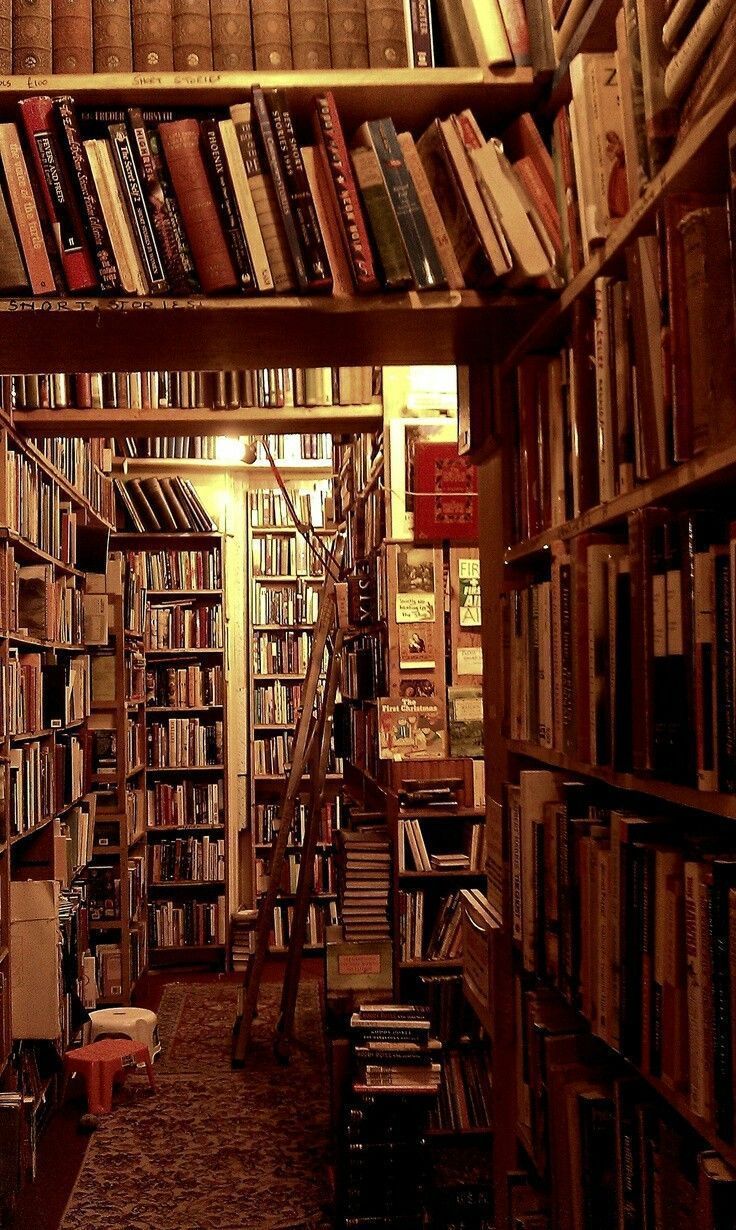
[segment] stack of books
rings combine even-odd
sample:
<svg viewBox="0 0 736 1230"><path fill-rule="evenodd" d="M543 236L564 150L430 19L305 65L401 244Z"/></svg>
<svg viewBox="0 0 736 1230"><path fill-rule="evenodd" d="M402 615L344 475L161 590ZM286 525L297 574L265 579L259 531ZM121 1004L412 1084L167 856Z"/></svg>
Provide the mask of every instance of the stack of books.
<svg viewBox="0 0 736 1230"><path fill-rule="evenodd" d="M346 940L376 940L390 937L391 858L389 841L385 829L369 830L355 831L340 830L335 834L337 855L339 910Z"/></svg>

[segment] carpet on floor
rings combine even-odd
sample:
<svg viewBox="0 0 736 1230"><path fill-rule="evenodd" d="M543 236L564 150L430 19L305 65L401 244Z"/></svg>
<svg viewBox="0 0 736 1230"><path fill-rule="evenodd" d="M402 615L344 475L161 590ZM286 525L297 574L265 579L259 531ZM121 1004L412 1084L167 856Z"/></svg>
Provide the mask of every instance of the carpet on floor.
<svg viewBox="0 0 736 1230"><path fill-rule="evenodd" d="M151 1095L144 1077L132 1076L117 1096L112 1115L99 1120L60 1230L328 1230L328 1091L317 982L309 981L300 987L295 1030L297 1041L289 1067L279 1065L271 1052L281 988L274 984L264 984L245 1070L231 1071L230 1046L239 988L236 984L174 984L166 988L158 1014L163 1053L155 1065L157 1092Z"/></svg>

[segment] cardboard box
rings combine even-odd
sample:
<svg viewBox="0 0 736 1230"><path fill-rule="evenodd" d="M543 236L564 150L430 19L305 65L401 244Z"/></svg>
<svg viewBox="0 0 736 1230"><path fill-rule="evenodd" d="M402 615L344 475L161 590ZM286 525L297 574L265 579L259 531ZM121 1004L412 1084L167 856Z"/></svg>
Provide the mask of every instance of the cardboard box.
<svg viewBox="0 0 736 1230"><path fill-rule="evenodd" d="M55 880L10 882L10 929L12 1031L13 1039L57 1039L61 1033L61 1004L58 935L59 885Z"/></svg>
<svg viewBox="0 0 736 1230"><path fill-rule="evenodd" d="M342 927L328 927L326 934L326 988L328 996L351 991L381 991L391 994L393 988L392 967L392 945L390 940L368 941L345 941L342 937Z"/></svg>

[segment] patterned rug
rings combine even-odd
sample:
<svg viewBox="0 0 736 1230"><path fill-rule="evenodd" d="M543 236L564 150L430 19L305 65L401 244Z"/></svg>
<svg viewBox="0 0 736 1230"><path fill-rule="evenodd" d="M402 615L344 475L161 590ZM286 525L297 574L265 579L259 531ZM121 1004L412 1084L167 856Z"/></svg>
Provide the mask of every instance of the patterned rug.
<svg viewBox="0 0 736 1230"><path fill-rule="evenodd" d="M100 1120L62 1223L62 1230L327 1230L332 1224L327 1213L328 1096L317 983L305 982L300 990L296 1022L297 1044L289 1068L280 1067L272 1055L272 1033L278 1010L280 987L265 983L251 1049L243 1072L230 1069L231 1033L236 1011L238 986L231 984L174 984L165 989L158 1017L164 1053L156 1063L157 1093L150 1095L145 1078L131 1077L117 1097L113 1114Z"/></svg>

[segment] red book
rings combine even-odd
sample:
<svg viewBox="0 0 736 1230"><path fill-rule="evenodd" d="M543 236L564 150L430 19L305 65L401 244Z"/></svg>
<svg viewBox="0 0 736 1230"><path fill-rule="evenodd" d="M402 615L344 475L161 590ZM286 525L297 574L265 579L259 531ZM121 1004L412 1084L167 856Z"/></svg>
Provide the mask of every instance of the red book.
<svg viewBox="0 0 736 1230"><path fill-rule="evenodd" d="M415 541L420 542L438 542L446 540L457 542L474 542L478 537L477 471L466 457L460 456L456 442L417 442L415 453L414 483L415 487Z"/></svg>
<svg viewBox="0 0 736 1230"><path fill-rule="evenodd" d="M212 191L200 149L200 129L196 119L184 119L160 124L158 129L175 194L179 205L187 238L193 255L196 271L203 289L207 293L237 289L238 282L220 220L219 212Z"/></svg>
<svg viewBox="0 0 736 1230"><path fill-rule="evenodd" d="M529 157L537 169L546 192L552 203L556 203L556 192L554 168L552 159L534 119L530 113L524 113L516 118L504 131L502 135L503 146L509 160L513 163L524 157Z"/></svg>
<svg viewBox="0 0 736 1230"><path fill-rule="evenodd" d="M94 263L86 239L80 209L72 188L57 136L53 102L48 96L20 100L18 105L40 189L45 211L57 242L65 279L69 290L82 292L96 289L98 285Z"/></svg>
<svg viewBox="0 0 736 1230"><path fill-rule="evenodd" d="M314 99L313 126L318 147L325 168L332 198L341 226L341 231L356 290L360 292L370 292L380 289L359 193L353 176L352 167L333 94L329 92Z"/></svg>
<svg viewBox="0 0 736 1230"><path fill-rule="evenodd" d="M498 0L500 10L509 43L516 67L528 67L532 64L528 23L523 0Z"/></svg>

